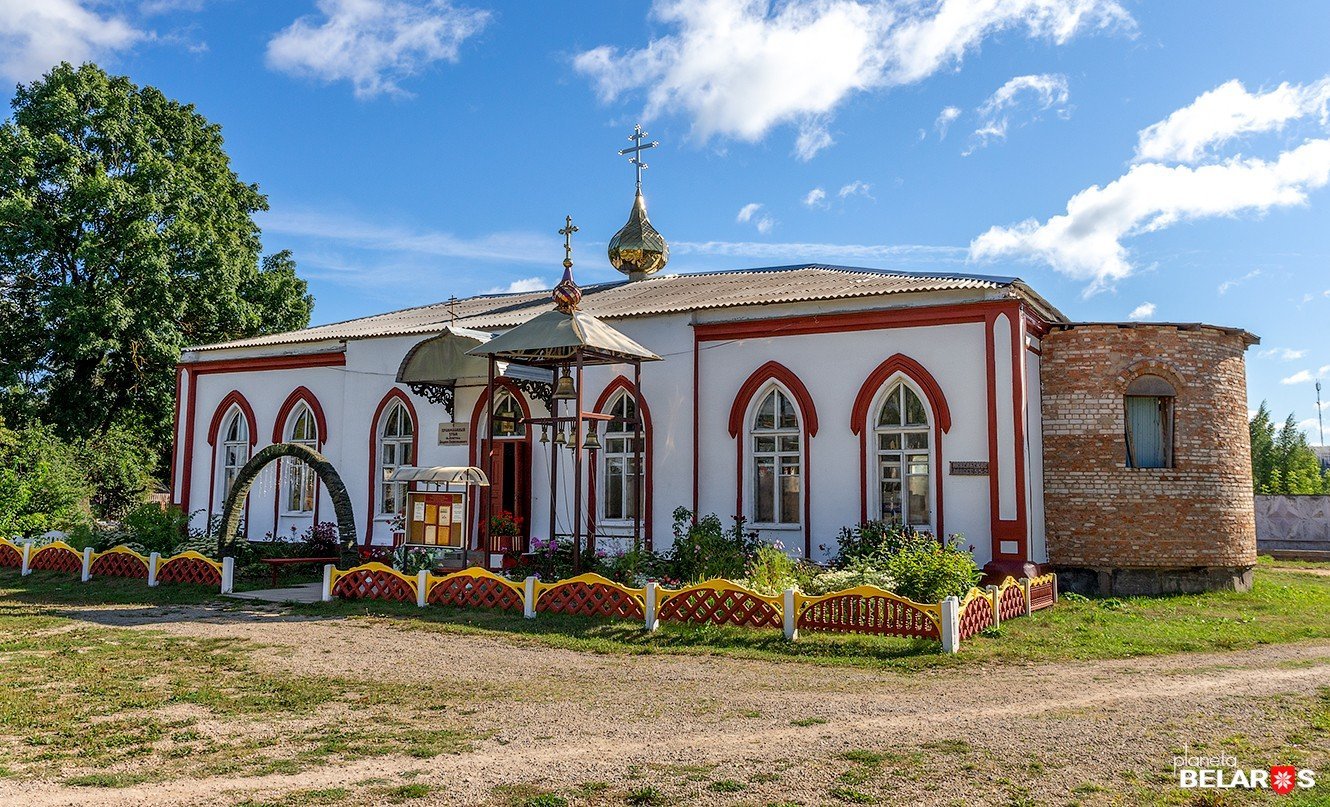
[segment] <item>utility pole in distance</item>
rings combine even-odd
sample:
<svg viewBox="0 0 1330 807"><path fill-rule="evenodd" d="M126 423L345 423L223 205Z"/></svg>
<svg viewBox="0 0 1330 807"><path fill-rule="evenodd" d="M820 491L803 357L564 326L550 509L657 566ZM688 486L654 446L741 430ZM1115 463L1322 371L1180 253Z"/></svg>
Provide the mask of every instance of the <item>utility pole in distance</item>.
<svg viewBox="0 0 1330 807"><path fill-rule="evenodd" d="M1315 384L1315 388L1317 396L1317 408L1318 420L1319 442L1320 446L1325 446L1322 411L1321 406L1321 383L1318 379Z"/></svg>

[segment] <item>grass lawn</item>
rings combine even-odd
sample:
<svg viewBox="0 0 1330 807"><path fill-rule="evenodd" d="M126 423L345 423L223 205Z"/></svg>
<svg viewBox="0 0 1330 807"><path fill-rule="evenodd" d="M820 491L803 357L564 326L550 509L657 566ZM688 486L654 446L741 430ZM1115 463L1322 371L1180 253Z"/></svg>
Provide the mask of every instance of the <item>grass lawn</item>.
<svg viewBox="0 0 1330 807"><path fill-rule="evenodd" d="M1258 556L1257 564L1259 568L1274 569L1281 568L1330 570L1330 561L1312 561L1293 559L1276 559L1267 555Z"/></svg>
<svg viewBox="0 0 1330 807"><path fill-rule="evenodd" d="M385 619L404 629L496 635L514 642L537 643L587 652L640 654L663 653L718 654L738 657L908 669L990 662L1017 663L1118 658L1171 653L1234 650L1309 639L1330 638L1330 577L1261 567L1251 592L1124 598L1064 598L1056 607L1003 623L999 629L963 642L961 654L946 657L934 642L868 636L804 633L797 642L786 642L779 631L666 624L655 634L645 634L636 623L544 614L531 621L514 612L432 607L420 609L409 603L347 602L295 606L296 611L313 616ZM147 588L140 581L96 580L86 584L62 575L36 573L25 581L6 569L0 573L0 591L7 599L34 603L188 604L217 600L212 590L183 586Z"/></svg>

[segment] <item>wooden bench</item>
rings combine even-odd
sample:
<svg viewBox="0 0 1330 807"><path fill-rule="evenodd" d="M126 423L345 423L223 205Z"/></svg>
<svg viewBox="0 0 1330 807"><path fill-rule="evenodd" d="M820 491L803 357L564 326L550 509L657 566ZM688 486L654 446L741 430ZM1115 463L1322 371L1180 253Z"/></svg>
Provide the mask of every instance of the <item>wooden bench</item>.
<svg viewBox="0 0 1330 807"><path fill-rule="evenodd" d="M271 586L276 588L278 584L278 575L282 567L298 565L323 565L337 563L340 559L336 557L290 557L288 558L262 558L262 562L270 566L271 574Z"/></svg>

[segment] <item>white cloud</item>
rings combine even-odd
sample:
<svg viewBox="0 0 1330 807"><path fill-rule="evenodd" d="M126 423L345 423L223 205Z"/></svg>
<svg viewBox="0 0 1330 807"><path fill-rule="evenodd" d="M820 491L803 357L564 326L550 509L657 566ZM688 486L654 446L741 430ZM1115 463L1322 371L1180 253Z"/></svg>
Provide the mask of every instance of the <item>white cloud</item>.
<svg viewBox="0 0 1330 807"><path fill-rule="evenodd" d="M851 196L862 196L871 199L870 191L872 186L868 183L861 180L855 180L839 188L838 195L841 199L845 199Z"/></svg>
<svg viewBox="0 0 1330 807"><path fill-rule="evenodd" d="M1330 374L1330 365L1324 365L1314 371L1305 369L1297 372L1290 376L1286 377L1281 380L1281 384L1290 385L1309 383Z"/></svg>
<svg viewBox="0 0 1330 807"><path fill-rule="evenodd" d="M961 111L958 107L952 106L947 106L941 110L934 123L934 129L938 132L939 140L945 139L949 126L960 116Z"/></svg>
<svg viewBox="0 0 1330 807"><path fill-rule="evenodd" d="M1130 27L1134 21L1117 0L948 0L902 3L885 0L790 0L776 4L761 0L655 0L653 17L673 31L633 50L603 45L576 55L574 68L594 82L602 100L608 103L635 92L645 94L645 118L680 109L692 118L694 133L704 141L716 134L755 142L777 125L796 123L800 129L795 153L805 159L831 143L825 120L850 95L878 88L912 84L956 65L988 37L1014 29L1061 45L1082 31Z"/></svg>
<svg viewBox="0 0 1330 807"><path fill-rule="evenodd" d="M462 42L481 31L492 17L488 11L456 7L445 0L317 0L320 17L310 16L300 17L268 42L267 63L275 69L328 82L343 80L351 81L357 98L369 98L383 93L404 94L397 82L436 61L457 61Z"/></svg>
<svg viewBox="0 0 1330 807"><path fill-rule="evenodd" d="M971 136L971 143L963 153L967 155L995 140L1005 140L1014 114L1029 109L1029 120L1038 120L1038 113L1057 107L1059 114L1065 114L1069 96L1067 77L1059 74L1037 74L1012 77L1000 87L976 109L981 123Z"/></svg>
<svg viewBox="0 0 1330 807"><path fill-rule="evenodd" d="M323 243L337 243L356 249L474 260L543 264L562 256L562 240L544 233L518 232L497 232L475 237L467 237L439 231L419 231L399 226L384 226L350 217L323 213L285 209L262 214L259 222L264 232L311 238Z"/></svg>
<svg viewBox="0 0 1330 807"><path fill-rule="evenodd" d="M1293 361L1305 357L1308 351L1304 349L1296 349L1272 347L1260 350L1256 355L1260 358L1278 358L1283 361Z"/></svg>
<svg viewBox="0 0 1330 807"><path fill-rule="evenodd" d="M760 203L750 203L743 206L739 211L736 217L737 223L752 223L760 233L765 234L771 231L775 223L774 219L760 211L764 206Z"/></svg>
<svg viewBox="0 0 1330 807"><path fill-rule="evenodd" d="M810 207L826 207L826 192L822 187L817 187L810 190L803 199L803 205Z"/></svg>
<svg viewBox="0 0 1330 807"><path fill-rule="evenodd" d="M1134 164L1125 175L1102 187L1095 185L1072 196L1065 212L1042 223L1032 218L1010 227L995 226L972 241L969 252L973 259L1012 257L1042 260L1070 278L1089 281L1087 294L1102 290L1132 273L1134 267L1122 240L1167 228L1180 222L1211 217L1264 212L1272 208L1304 204L1309 191L1324 186L1330 179L1330 139L1315 139L1280 154L1275 160L1233 158L1220 163L1198 166L1167 166L1154 163Z"/></svg>
<svg viewBox="0 0 1330 807"><path fill-rule="evenodd" d="M1145 320L1153 317L1156 310L1156 305L1151 302L1144 302L1136 307L1127 315L1127 319L1133 321Z"/></svg>
<svg viewBox="0 0 1330 807"><path fill-rule="evenodd" d="M93 8L99 3L76 0L0 0L0 76L11 82L27 82L38 78L61 61L67 61L75 65L128 49L138 42L151 37L148 33L137 29L124 19L109 12L104 16Z"/></svg>
<svg viewBox="0 0 1330 807"><path fill-rule="evenodd" d="M800 123L798 135L795 142L794 151L795 156L802 161L806 162L812 159L818 153L834 144L834 140L826 127L825 121L819 118L805 120Z"/></svg>
<svg viewBox="0 0 1330 807"><path fill-rule="evenodd" d="M956 269L963 268L966 252L963 247L906 244L902 245L844 244L782 242L739 242L717 241L695 242L671 242L671 253L675 255L699 255L749 259L776 260L786 263L821 261L833 263L859 263L888 262L892 264L950 264Z"/></svg>
<svg viewBox="0 0 1330 807"><path fill-rule="evenodd" d="M533 292L551 288L551 284L538 277L531 277L514 280L504 287L494 287L480 293L485 294L507 294Z"/></svg>
<svg viewBox="0 0 1330 807"><path fill-rule="evenodd" d="M1218 294L1223 295L1236 286L1255 278L1261 274L1261 269L1256 269L1247 273L1240 277L1226 280L1220 283L1217 288Z"/></svg>
<svg viewBox="0 0 1330 807"><path fill-rule="evenodd" d="M1215 148L1245 134L1280 130L1290 121L1316 115L1324 125L1327 121L1330 100L1330 77L1307 85L1283 83L1268 92L1249 93L1239 80L1232 80L1200 95L1189 105L1173 112L1167 118L1140 131L1135 160L1192 163L1205 157Z"/></svg>
<svg viewBox="0 0 1330 807"><path fill-rule="evenodd" d="M205 4L204 0L144 0L139 5L139 12L145 15L152 15L167 14L179 12L198 12L202 10Z"/></svg>

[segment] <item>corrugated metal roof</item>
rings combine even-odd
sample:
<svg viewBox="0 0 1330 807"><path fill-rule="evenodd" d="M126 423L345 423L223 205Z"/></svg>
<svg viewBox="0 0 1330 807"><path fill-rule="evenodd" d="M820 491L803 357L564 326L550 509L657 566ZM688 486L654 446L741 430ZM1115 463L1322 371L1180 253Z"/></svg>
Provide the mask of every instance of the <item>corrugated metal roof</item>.
<svg viewBox="0 0 1330 807"><path fill-rule="evenodd" d="M940 291L1015 289L1017 293L1048 311L1055 320L1063 317L1016 278L957 274L921 274L818 264L808 264L741 270L658 276L632 282L625 281L585 286L580 308L599 318L608 319L723 308ZM452 320L447 302L295 331L190 348L195 351L284 345L336 339L349 339L436 332ZM548 290L516 294L479 296L457 301L454 306L458 326L482 329L503 329L522 323L548 309L551 300Z"/></svg>

